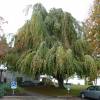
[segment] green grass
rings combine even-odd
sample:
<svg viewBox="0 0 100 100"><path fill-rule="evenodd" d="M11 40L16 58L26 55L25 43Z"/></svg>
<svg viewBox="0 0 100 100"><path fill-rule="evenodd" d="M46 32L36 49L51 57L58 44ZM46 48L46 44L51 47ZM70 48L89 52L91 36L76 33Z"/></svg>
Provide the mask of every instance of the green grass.
<svg viewBox="0 0 100 100"><path fill-rule="evenodd" d="M14 89L14 94L17 95L25 95L26 93L26 92L23 88L17 87L18 88ZM4 89L4 94L7 95L13 95L13 90L9 87L8 87Z"/></svg>
<svg viewBox="0 0 100 100"><path fill-rule="evenodd" d="M81 85L73 85L71 89L71 93L70 94L74 96L79 96L80 92L88 87L89 86Z"/></svg>
<svg viewBox="0 0 100 100"><path fill-rule="evenodd" d="M62 88L57 88L52 86L48 86L36 87L32 87L28 88L30 87L24 89L31 92L32 92L41 94L49 96L65 96L70 95L75 96L79 96L80 91L86 88L88 86L77 85L73 85L71 88L71 90L69 94L68 93L66 89Z"/></svg>

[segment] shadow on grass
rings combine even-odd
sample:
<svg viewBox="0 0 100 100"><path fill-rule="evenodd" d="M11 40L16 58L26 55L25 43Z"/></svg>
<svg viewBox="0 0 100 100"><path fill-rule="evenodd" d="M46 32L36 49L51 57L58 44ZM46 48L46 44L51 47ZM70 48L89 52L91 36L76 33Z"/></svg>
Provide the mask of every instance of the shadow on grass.
<svg viewBox="0 0 100 100"><path fill-rule="evenodd" d="M87 86L83 86L79 85L81 86L77 85L72 85L70 93L68 94L67 90L64 88L57 87L59 88L52 86L39 86L31 87L27 87L23 88L27 91L30 91L31 92L40 94L48 96L69 96L67 95L72 96L79 96L81 90L85 89Z"/></svg>

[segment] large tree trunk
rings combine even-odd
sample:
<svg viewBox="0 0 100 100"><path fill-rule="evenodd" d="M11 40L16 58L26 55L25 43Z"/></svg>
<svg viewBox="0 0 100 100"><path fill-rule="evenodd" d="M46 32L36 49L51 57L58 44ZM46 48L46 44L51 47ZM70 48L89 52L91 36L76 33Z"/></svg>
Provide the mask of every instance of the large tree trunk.
<svg viewBox="0 0 100 100"><path fill-rule="evenodd" d="M87 86L89 81L87 77L84 78L85 82L85 86L86 84Z"/></svg>
<svg viewBox="0 0 100 100"><path fill-rule="evenodd" d="M58 74L57 77L59 87L60 87L64 88L63 81L64 80L62 75Z"/></svg>
<svg viewBox="0 0 100 100"><path fill-rule="evenodd" d="M3 70L1 70L0 73L0 84L2 81L2 74Z"/></svg>

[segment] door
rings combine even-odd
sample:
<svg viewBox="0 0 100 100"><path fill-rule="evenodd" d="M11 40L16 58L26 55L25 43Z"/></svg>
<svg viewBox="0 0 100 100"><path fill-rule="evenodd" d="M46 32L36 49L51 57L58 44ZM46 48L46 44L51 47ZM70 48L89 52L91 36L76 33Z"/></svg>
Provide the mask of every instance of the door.
<svg viewBox="0 0 100 100"><path fill-rule="evenodd" d="M91 87L87 88L86 93L85 95L87 96L85 97L94 98L95 93L96 89L95 86L89 86Z"/></svg>
<svg viewBox="0 0 100 100"><path fill-rule="evenodd" d="M100 98L100 86L96 86L95 96L94 94L95 99L96 99Z"/></svg>

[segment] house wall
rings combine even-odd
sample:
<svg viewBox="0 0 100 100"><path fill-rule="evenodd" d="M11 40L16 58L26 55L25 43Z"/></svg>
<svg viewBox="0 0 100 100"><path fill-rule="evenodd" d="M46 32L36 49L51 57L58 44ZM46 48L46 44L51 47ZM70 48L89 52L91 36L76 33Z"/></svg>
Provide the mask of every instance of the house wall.
<svg viewBox="0 0 100 100"><path fill-rule="evenodd" d="M32 81L34 79L31 77L29 77L26 75L21 74L17 72L5 71L7 72L3 72L2 75L2 81L3 81L5 77L8 83L12 81L12 80L16 80L17 77L22 77L23 81L30 80Z"/></svg>

